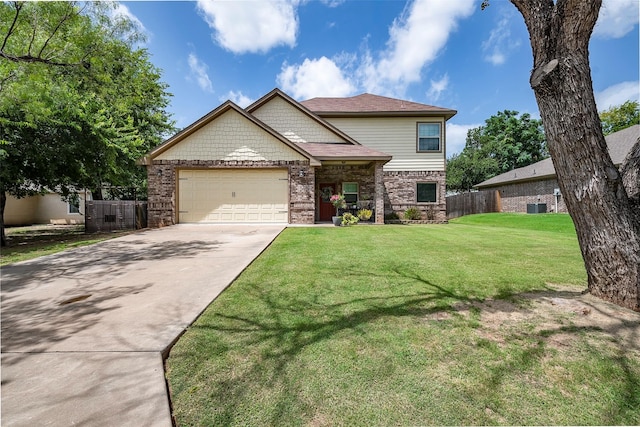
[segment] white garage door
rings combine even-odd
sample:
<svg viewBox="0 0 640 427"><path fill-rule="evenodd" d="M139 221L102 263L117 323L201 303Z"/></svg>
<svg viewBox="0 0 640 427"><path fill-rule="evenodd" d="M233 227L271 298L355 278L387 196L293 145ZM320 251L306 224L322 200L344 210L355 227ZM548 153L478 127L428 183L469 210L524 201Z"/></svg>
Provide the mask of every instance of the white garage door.
<svg viewBox="0 0 640 427"><path fill-rule="evenodd" d="M179 170L179 214L178 223L197 223L201 222L218 223L236 223L240 222L253 223L288 223L288 170L277 169L235 169L231 170Z"/></svg>

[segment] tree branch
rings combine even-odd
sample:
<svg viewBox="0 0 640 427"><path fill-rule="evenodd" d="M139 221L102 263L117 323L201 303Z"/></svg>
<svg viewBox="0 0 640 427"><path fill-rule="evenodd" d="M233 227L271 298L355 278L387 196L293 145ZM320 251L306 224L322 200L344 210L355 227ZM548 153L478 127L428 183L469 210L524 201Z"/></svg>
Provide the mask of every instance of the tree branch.
<svg viewBox="0 0 640 427"><path fill-rule="evenodd" d="M30 42L27 50L27 54L31 56L31 50L36 36L38 25L37 19L38 17L37 11L35 12L34 13L34 22L32 22L33 30Z"/></svg>
<svg viewBox="0 0 640 427"><path fill-rule="evenodd" d="M16 75L15 71L11 71L7 76L3 77L0 81L0 93L2 93L6 83L15 77Z"/></svg>
<svg viewBox="0 0 640 427"><path fill-rule="evenodd" d="M550 73L557 67L559 62L558 59L553 59L542 66L535 69L532 73L530 79L530 83L531 87L535 89L544 79Z"/></svg>
<svg viewBox="0 0 640 427"><path fill-rule="evenodd" d="M23 6L23 3L14 2L14 4L16 8L16 12L14 18L14 19L3 42L2 47L0 47L0 51L4 51L4 49L7 43L9 38L13 32L21 10Z"/></svg>
<svg viewBox="0 0 640 427"><path fill-rule="evenodd" d="M16 56L8 54L4 52L0 52L0 58L4 58L13 62L41 63L54 66L68 67L75 66L84 66L83 62L74 63L70 63L58 62L43 58L30 55L26 55Z"/></svg>
<svg viewBox="0 0 640 427"><path fill-rule="evenodd" d="M45 49L48 45L51 40L55 35L60 28L73 14L74 13L70 13L74 10L74 5L73 3L69 3L69 11L71 11L64 16L63 16L56 27L48 38L43 45L39 52L37 56L42 58L42 55Z"/></svg>

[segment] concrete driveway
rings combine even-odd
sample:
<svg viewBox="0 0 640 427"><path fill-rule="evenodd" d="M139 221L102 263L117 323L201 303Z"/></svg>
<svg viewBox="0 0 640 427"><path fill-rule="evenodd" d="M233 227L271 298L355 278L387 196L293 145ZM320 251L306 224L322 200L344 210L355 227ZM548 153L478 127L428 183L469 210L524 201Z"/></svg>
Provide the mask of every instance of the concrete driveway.
<svg viewBox="0 0 640 427"><path fill-rule="evenodd" d="M1 377L1 426L57 426L80 425L103 426L172 426L164 374L162 354L198 316L274 239L285 226L249 225L179 225L156 230L149 230L66 252L4 267L1 273Z"/></svg>

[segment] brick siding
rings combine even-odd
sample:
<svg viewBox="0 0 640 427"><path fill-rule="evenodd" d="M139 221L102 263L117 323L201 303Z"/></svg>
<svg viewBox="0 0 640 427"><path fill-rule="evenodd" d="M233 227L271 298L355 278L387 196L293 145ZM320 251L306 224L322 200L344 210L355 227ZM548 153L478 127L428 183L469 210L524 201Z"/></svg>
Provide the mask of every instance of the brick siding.
<svg viewBox="0 0 640 427"><path fill-rule="evenodd" d="M360 200L368 199L375 203L375 223L384 223L384 215L393 212L401 215L408 207L418 207L423 213L423 219L446 223L445 172L438 171L383 172L382 162L373 162L366 165L336 165L319 168L310 167L307 161L264 161L178 160L156 160L147 168L148 176L148 227L160 227L175 224L177 203L176 188L177 170L187 168L211 169L234 168L287 168L289 173L289 222L293 224L312 224L317 221L316 198L318 183L338 183L337 191L342 192L340 185L344 182L355 182L359 184ZM437 182L437 203L416 203L417 182ZM381 176L376 187L376 175ZM375 194L384 194L376 199Z"/></svg>
<svg viewBox="0 0 640 427"><path fill-rule="evenodd" d="M237 168L287 168L289 172L290 183L289 192L289 208L290 222L300 224L313 223L315 218L314 189L313 184L315 180L314 169L310 167L308 161L266 161L256 162L250 161L192 160L188 161L180 160L155 160L152 165L147 166L148 182L148 226L154 228L175 224L177 203L176 194L177 183L176 185L177 170L187 168L210 169Z"/></svg>
<svg viewBox="0 0 640 427"><path fill-rule="evenodd" d="M382 174L382 166L383 162L373 162L365 165L331 165L325 166L316 170L316 194L320 194L317 186L322 183L336 183L337 187L336 192L342 193L341 185L345 182L357 182L359 185L359 202L371 201L368 208L375 210L374 222L379 223L384 223L384 197L376 197L376 194L383 195L384 191L381 178L379 186L376 186L376 175ZM318 220L319 211L316 214L316 220Z"/></svg>
<svg viewBox="0 0 640 427"><path fill-rule="evenodd" d="M531 181L500 186L491 188L499 191L502 209L502 212L523 213L527 213L527 204L544 203L547 205L547 212L555 212L555 202L554 189L560 188L556 179L547 179L545 180ZM566 205L562 196L558 196L558 213L567 213Z"/></svg>
<svg viewBox="0 0 640 427"><path fill-rule="evenodd" d="M385 208L385 214L394 213L401 217L405 210L411 207L417 207L422 213L422 220L432 220L436 222L446 222L446 187L445 183L446 173L443 171L384 171L385 198L384 202ZM435 182L437 185L437 201L434 203L417 203L417 182Z"/></svg>

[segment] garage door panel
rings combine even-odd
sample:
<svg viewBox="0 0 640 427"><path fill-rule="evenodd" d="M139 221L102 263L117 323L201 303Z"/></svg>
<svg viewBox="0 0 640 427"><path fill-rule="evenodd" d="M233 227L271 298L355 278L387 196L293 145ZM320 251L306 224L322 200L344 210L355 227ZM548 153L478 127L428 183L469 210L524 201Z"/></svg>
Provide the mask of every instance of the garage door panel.
<svg viewBox="0 0 640 427"><path fill-rule="evenodd" d="M183 223L198 222L273 222L284 223L288 222L288 173L286 169L257 169L243 170L188 170L179 172L179 222Z"/></svg>

